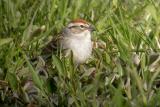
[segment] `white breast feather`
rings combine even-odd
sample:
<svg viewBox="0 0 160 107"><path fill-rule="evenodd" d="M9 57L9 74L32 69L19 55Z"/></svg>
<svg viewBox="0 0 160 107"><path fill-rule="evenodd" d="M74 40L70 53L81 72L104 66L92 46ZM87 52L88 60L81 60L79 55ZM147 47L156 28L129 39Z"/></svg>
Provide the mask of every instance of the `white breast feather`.
<svg viewBox="0 0 160 107"><path fill-rule="evenodd" d="M73 54L73 56L74 60L78 63L82 63L86 61L87 58L89 58L92 52L92 46L90 37L90 33L88 36L89 36L88 38L84 37L86 38L82 38L80 39L75 37L71 38L66 37L65 39L64 37L65 44L64 42L62 47L65 49L69 49L72 50ZM85 36L87 36L86 34Z"/></svg>

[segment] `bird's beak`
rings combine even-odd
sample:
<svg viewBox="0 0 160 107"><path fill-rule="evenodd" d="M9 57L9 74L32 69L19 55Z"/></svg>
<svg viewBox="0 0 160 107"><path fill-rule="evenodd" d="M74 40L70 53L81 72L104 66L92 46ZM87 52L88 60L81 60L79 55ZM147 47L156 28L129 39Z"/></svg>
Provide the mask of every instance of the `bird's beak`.
<svg viewBox="0 0 160 107"><path fill-rule="evenodd" d="M96 30L96 28L92 25L90 25L89 28L90 31L92 32Z"/></svg>

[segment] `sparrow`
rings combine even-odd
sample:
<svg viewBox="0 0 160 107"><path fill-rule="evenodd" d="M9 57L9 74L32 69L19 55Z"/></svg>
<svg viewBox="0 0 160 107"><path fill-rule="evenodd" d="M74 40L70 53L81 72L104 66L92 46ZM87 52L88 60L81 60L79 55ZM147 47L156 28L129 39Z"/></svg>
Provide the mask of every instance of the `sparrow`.
<svg viewBox="0 0 160 107"><path fill-rule="evenodd" d="M61 34L62 35L57 38L59 39L53 40L48 44L46 49L44 50L45 52L50 51L52 51L58 47L59 47L63 50L66 57L68 56L71 51L72 51L73 55L73 60L76 64L80 64L86 62L87 59L91 56L92 52L92 44L91 37L92 33L95 29L90 23L85 20L81 19L76 19L67 24L67 26L62 30ZM58 43L59 46L57 46ZM56 43L56 46L55 44Z"/></svg>

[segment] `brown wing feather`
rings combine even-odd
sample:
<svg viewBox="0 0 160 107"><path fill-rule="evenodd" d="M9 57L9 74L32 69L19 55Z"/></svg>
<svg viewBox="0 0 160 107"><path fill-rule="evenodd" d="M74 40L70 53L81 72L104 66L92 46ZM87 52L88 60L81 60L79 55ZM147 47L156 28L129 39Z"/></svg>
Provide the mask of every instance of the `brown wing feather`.
<svg viewBox="0 0 160 107"><path fill-rule="evenodd" d="M42 48L42 55L45 55L53 53L57 51L58 47L60 47L60 41L62 38L62 36L58 36L58 37L52 39L46 46Z"/></svg>

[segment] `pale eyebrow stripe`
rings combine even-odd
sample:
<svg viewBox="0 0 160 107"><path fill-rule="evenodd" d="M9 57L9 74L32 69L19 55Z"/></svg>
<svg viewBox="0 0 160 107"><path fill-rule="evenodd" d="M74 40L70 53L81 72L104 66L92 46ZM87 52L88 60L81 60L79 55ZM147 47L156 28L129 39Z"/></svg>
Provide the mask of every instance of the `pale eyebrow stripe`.
<svg viewBox="0 0 160 107"><path fill-rule="evenodd" d="M69 28L73 26L80 26L82 24L80 23L72 24L71 22L68 26ZM86 28L90 26L88 24L84 24L84 25Z"/></svg>

